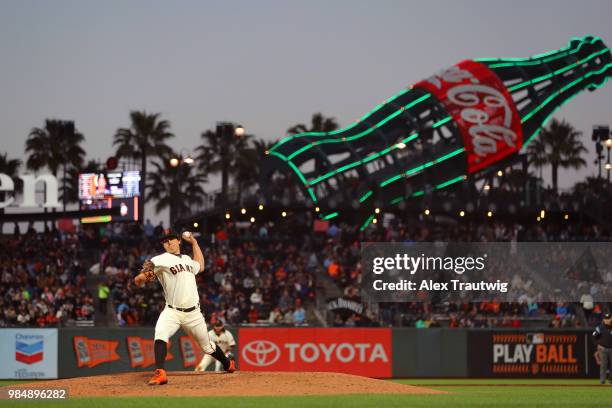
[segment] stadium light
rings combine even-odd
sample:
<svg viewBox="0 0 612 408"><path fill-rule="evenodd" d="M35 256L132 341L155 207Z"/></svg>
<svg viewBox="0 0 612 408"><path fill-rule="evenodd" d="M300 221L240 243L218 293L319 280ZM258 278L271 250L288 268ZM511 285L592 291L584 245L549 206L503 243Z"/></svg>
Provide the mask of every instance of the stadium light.
<svg viewBox="0 0 612 408"><path fill-rule="evenodd" d="M538 218L544 219L546 214L544 209L543 208L540 212L540 217Z"/></svg>
<svg viewBox="0 0 612 408"><path fill-rule="evenodd" d="M198 228L199 227L199 223L198 222L194 222L193 225L194 228Z"/></svg>
<svg viewBox="0 0 612 408"><path fill-rule="evenodd" d="M242 137L245 133L245 128L240 125L239 125L235 128L234 134L238 137Z"/></svg>
<svg viewBox="0 0 612 408"><path fill-rule="evenodd" d="M569 220L569 214L565 214L564 217L565 220Z"/></svg>
<svg viewBox="0 0 612 408"><path fill-rule="evenodd" d="M487 184L484 186L484 190L486 191L489 191L491 188L489 184Z"/></svg>
<svg viewBox="0 0 612 408"><path fill-rule="evenodd" d="M605 168L605 169L609 171L612 170L612 163L606 163Z"/></svg>
<svg viewBox="0 0 612 408"><path fill-rule="evenodd" d="M251 217L250 220L251 223L254 223L255 222L255 218L253 217Z"/></svg>
<svg viewBox="0 0 612 408"><path fill-rule="evenodd" d="M460 217L464 217L465 215L465 211L461 210L459 213Z"/></svg>
<svg viewBox="0 0 612 408"><path fill-rule="evenodd" d="M430 215L430 211L429 209L425 209L424 213L426 216Z"/></svg>
<svg viewBox="0 0 612 408"><path fill-rule="evenodd" d="M612 148L612 138L610 138L605 141L605 144L607 148Z"/></svg>
<svg viewBox="0 0 612 408"><path fill-rule="evenodd" d="M282 217L286 217L287 215L288 214L284 211L281 213Z"/></svg>
<svg viewBox="0 0 612 408"><path fill-rule="evenodd" d="M372 221L373 224L377 224L377 220L375 217Z"/></svg>
<svg viewBox="0 0 612 408"><path fill-rule="evenodd" d="M498 177L502 177L503 176L503 172L502 170L498 170L497 175Z"/></svg>
<svg viewBox="0 0 612 408"><path fill-rule="evenodd" d="M246 214L246 209L244 208L241 209L241 214L244 214L242 215Z"/></svg>
<svg viewBox="0 0 612 408"><path fill-rule="evenodd" d="M318 212L316 213L320 212L320 208L318 206L315 208L315 212Z"/></svg>
<svg viewBox="0 0 612 408"><path fill-rule="evenodd" d="M539 223L541 220L541 219L538 215L537 220Z"/></svg>
<svg viewBox="0 0 612 408"><path fill-rule="evenodd" d="M174 168L178 166L180 162L179 158L174 157L169 160L169 162L170 166Z"/></svg>
<svg viewBox="0 0 612 408"><path fill-rule="evenodd" d="M375 211L376 214L379 214L380 212L380 208L376 208Z"/></svg>
<svg viewBox="0 0 612 408"><path fill-rule="evenodd" d="M493 213L492 211L488 211L487 214L488 217L492 217Z"/></svg>
<svg viewBox="0 0 612 408"><path fill-rule="evenodd" d="M264 208L263 204L259 204L258 208L259 210L263 210Z"/></svg>
<svg viewBox="0 0 612 408"><path fill-rule="evenodd" d="M229 212L225 214L225 218L229 220L231 217L230 213Z"/></svg>
<svg viewBox="0 0 612 408"><path fill-rule="evenodd" d="M188 164L186 165L191 165L196 161L190 156L188 156L183 159L183 163Z"/></svg>

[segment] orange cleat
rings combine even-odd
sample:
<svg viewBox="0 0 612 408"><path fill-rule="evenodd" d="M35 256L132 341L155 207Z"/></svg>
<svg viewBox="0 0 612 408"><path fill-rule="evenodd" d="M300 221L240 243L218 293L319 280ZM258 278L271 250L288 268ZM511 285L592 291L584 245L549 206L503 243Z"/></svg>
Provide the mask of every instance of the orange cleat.
<svg viewBox="0 0 612 408"><path fill-rule="evenodd" d="M167 378L166 371L163 369L156 369L152 378L149 380L148 385L160 385L167 384L168 380Z"/></svg>
<svg viewBox="0 0 612 408"><path fill-rule="evenodd" d="M227 370L225 371L228 373L233 373L236 369L235 365L235 361L232 357L229 361L230 361L230 364Z"/></svg>

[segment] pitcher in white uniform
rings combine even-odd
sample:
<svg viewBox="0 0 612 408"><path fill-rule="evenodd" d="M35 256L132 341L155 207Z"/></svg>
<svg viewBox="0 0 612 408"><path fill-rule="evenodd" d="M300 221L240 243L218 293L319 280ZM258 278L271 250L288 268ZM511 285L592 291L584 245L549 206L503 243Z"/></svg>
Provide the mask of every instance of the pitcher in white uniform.
<svg viewBox="0 0 612 408"><path fill-rule="evenodd" d="M231 356L232 354L233 348L236 344L235 340L230 331L225 328L223 322L217 321L214 325L212 330L209 331L209 338L214 343L223 351L226 356ZM211 355L205 354L199 364L196 366L195 371L206 371L207 367L214 361L215 361L215 371L222 371L222 364L218 361L214 360Z"/></svg>
<svg viewBox="0 0 612 408"><path fill-rule="evenodd" d="M204 317L200 311L199 298L195 275L204 270L204 257L196 239L190 232L184 232L182 238L192 245L194 259L180 253L180 240L178 235L171 231L165 231L161 241L166 253L153 257L150 261L146 261L141 272L134 279L136 285L141 286L146 282L158 279L162 286L164 293L166 305L156 322L154 349L156 370L148 385L162 385L168 382L164 364L167 353L167 344L170 338L181 328L193 337L200 346L204 353L218 360L226 371L232 373L235 369L233 358L228 359L222 349L211 342Z"/></svg>

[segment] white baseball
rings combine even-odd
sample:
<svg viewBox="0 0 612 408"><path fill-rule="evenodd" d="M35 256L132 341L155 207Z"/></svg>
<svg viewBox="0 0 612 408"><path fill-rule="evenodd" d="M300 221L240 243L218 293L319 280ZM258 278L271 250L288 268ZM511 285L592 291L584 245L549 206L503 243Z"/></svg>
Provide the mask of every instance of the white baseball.
<svg viewBox="0 0 612 408"><path fill-rule="evenodd" d="M191 235L192 234L188 231L184 231L186 232L183 232L182 236L184 239L188 239Z"/></svg>

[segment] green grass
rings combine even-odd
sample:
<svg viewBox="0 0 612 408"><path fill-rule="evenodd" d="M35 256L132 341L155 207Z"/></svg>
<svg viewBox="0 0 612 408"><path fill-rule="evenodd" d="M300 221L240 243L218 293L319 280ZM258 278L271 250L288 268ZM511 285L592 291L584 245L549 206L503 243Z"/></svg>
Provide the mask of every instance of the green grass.
<svg viewBox="0 0 612 408"><path fill-rule="evenodd" d="M200 406L226 406L254 408L309 407L359 408L366 407L413 407L417 408L466 407L493 407L497 408L510 407L539 407L562 408L595 407L599 408L612 406L612 385L592 387L598 383L597 379L589 380L517 380L495 379L477 380L455 379L408 379L394 381L405 384L427 385L431 388L448 391L450 394L425 396L369 395L293 397L217 397L194 398L188 397L156 398L74 398L66 401L24 402L11 403L5 400L1 402L3 406L30 407L54 407L75 408L85 406L89 408L108 408L109 404L114 408L126 407L145 408L159 407L166 408L180 408ZM520 384L535 385L546 385L541 387L533 386L525 387ZM7 381L1 381L0 385L7 385ZM504 384L501 388L495 384Z"/></svg>

